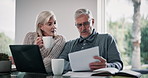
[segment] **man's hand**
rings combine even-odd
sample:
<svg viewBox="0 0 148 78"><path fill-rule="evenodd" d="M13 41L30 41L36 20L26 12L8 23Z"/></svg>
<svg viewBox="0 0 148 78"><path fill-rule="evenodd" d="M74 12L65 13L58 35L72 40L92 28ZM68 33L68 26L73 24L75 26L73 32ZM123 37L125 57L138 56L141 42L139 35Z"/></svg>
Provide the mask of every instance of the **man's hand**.
<svg viewBox="0 0 148 78"><path fill-rule="evenodd" d="M107 64L106 59L102 58L103 57L94 56L94 59L98 59L98 61L90 63L89 66L91 70L94 70L102 68L106 68L107 66Z"/></svg>

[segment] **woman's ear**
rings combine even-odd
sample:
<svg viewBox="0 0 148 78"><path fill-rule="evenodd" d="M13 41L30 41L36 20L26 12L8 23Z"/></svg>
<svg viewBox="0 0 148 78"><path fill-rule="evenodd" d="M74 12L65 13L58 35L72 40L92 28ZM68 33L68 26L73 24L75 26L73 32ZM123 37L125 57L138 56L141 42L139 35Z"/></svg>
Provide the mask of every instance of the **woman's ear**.
<svg viewBox="0 0 148 78"><path fill-rule="evenodd" d="M38 25L41 30L43 30L43 25L39 23Z"/></svg>

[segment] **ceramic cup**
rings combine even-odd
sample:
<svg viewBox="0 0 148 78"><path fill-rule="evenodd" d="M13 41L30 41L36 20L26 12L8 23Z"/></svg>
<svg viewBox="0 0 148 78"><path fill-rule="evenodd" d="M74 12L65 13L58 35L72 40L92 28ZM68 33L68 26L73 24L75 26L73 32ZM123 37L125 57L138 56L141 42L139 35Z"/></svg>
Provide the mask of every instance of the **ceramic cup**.
<svg viewBox="0 0 148 78"><path fill-rule="evenodd" d="M53 44L54 40L52 36L45 36L41 39L43 39L43 43L45 48L51 48Z"/></svg>
<svg viewBox="0 0 148 78"><path fill-rule="evenodd" d="M51 62L52 67L52 71L54 75L62 75L64 67L64 59L52 59Z"/></svg>

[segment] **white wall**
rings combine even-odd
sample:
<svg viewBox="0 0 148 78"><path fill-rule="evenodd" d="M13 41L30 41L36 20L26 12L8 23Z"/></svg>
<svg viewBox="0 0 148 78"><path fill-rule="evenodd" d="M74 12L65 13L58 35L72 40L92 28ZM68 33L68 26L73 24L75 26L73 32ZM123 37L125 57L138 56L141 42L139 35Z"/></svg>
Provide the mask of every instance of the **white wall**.
<svg viewBox="0 0 148 78"><path fill-rule="evenodd" d="M15 43L18 44L22 44L25 36L27 32L30 32L35 31L35 21L37 14L44 10L52 10L55 14L57 19L58 25L58 30L57 30L59 34L61 34L65 36L67 40L75 39L75 38L79 37L79 34L77 29L74 24L74 13L76 9L81 8L87 8L91 10L93 14L94 18L96 22L95 23L95 28L98 28L96 27L97 23L97 0L16 0L16 22Z"/></svg>

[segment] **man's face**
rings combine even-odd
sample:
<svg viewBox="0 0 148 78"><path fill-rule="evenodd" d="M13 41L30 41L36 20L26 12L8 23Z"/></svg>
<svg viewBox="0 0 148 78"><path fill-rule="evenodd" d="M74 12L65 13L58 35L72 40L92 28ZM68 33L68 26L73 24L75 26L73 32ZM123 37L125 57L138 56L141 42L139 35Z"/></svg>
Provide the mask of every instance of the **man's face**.
<svg viewBox="0 0 148 78"><path fill-rule="evenodd" d="M80 35L80 36L84 37L84 38L89 36L92 32L92 28L94 21L93 19L89 19L87 15L83 15L79 16L78 19L77 17L75 21L77 21L75 23L79 31Z"/></svg>

